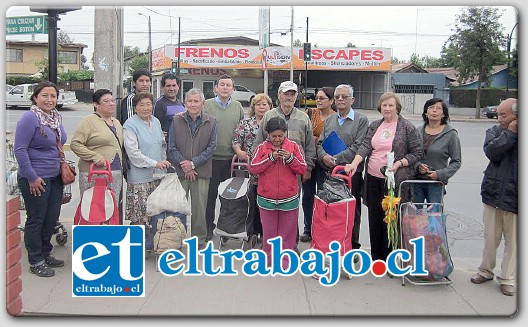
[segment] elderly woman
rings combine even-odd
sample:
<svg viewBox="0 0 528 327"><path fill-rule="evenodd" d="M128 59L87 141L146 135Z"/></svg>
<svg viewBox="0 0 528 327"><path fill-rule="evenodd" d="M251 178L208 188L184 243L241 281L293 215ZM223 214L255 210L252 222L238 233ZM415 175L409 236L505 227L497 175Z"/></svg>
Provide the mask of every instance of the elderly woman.
<svg viewBox="0 0 528 327"><path fill-rule="evenodd" d="M256 134L265 113L270 110L272 106L272 102L270 97L264 93L260 93L255 96L252 101L250 106L249 117L240 121L234 132L232 142L232 146L239 160L250 162L254 150L257 144L253 144L256 138ZM251 175L251 180L249 194L250 205L249 208L249 217L252 218L253 224L248 232L250 236L249 242L253 247L258 242L262 240L262 227L260 217L260 213L257 207L256 199L257 193L257 175Z"/></svg>
<svg viewBox="0 0 528 327"><path fill-rule="evenodd" d="M381 203L387 192L385 176L382 172L387 165L387 153L394 152L394 164L391 169L394 173L396 182L396 193L402 181L410 179L414 176L414 165L422 158L423 154L420 140L415 127L411 122L403 118L400 114L402 107L399 97L390 91L380 97L377 109L384 117L370 124L366 135L353 161L345 166L345 171L352 175L356 172L358 166L367 156L367 171L365 183L365 194L368 211L371 254L373 260L385 260L391 250L389 246L387 235L387 226L384 220L384 213ZM402 192L402 202L409 201L411 192Z"/></svg>
<svg viewBox="0 0 528 327"><path fill-rule="evenodd" d="M115 198L119 199L122 187L122 146L123 142L122 131L122 127L119 121L113 117L116 108L114 98L110 90L104 89L98 89L92 96L94 109L94 113L84 118L78 126L70 143L70 148L79 158L79 187L81 196L87 188L94 187L95 181L93 180L88 184L88 173L92 162L96 166L102 168L106 167L106 162L110 162L110 168L112 172L113 181L111 187L115 193Z"/></svg>
<svg viewBox="0 0 528 327"><path fill-rule="evenodd" d="M150 222L146 210L147 197L157 188L167 168L171 166L170 162L166 160L166 144L159 120L153 116L153 96L149 93L138 93L133 97L132 102L135 114L126 121L123 127L124 133L124 147L130 161L130 168L128 172L126 196L126 219L130 221L130 225L145 225L153 229L147 228L147 235L145 245L148 250L153 248L152 240L157 223L157 216Z"/></svg>
<svg viewBox="0 0 528 327"><path fill-rule="evenodd" d="M461 167L461 148L457 130L448 123L449 119L449 114L448 107L441 98L432 98L425 102L422 116L425 123L418 130L419 135L423 143L424 156L423 160L419 161L416 166L417 179L439 181L446 185L448 181ZM413 185L415 203L440 203L442 200L442 186L436 183L423 183Z"/></svg>
<svg viewBox="0 0 528 327"><path fill-rule="evenodd" d="M19 166L18 173L18 185L25 203L27 218L25 224L24 242L28 253L30 272L40 277L49 277L54 276L55 272L53 268L64 266L64 261L51 256L52 248L51 239L60 214L63 189L60 173L60 158L58 143L62 144L66 142L67 136L62 123L62 118L56 109L59 92L58 88L54 83L47 81L42 81L35 88L31 97L32 105L29 111L25 112L18 121L15 134L14 153Z"/></svg>

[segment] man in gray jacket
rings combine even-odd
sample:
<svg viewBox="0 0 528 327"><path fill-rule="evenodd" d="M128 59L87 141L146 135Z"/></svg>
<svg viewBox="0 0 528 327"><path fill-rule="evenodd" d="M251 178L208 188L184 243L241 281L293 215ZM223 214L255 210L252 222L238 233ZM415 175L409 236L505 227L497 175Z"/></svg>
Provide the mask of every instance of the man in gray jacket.
<svg viewBox="0 0 528 327"><path fill-rule="evenodd" d="M492 280L494 276L493 271L495 267L497 249L504 236L504 252L501 265L501 276L496 276L499 283L501 292L505 295L512 296L515 292L516 244L518 205L518 134L517 111L517 99L510 98L503 101L497 109L498 117L498 124L487 130L484 145L484 152L490 161L484 173L484 177L481 186L481 194L484 205L483 215L484 233L484 247L482 261L478 268L478 273L471 277L471 283L480 284Z"/></svg>
<svg viewBox="0 0 528 327"><path fill-rule="evenodd" d="M330 116L325 120L323 132L320 135L317 146L317 152L318 160L322 167L330 171L337 165L344 165L353 161L357 151L363 140L367 132L369 123L368 118L363 114L352 109L352 105L356 99L353 96L353 88L349 85L341 84L335 88L334 95L334 100L338 111ZM352 235L352 249L359 249L361 245L359 240L361 217L361 193L363 182L362 174L363 168L362 163L352 178L352 193L356 199L356 205L353 230ZM348 148L333 155L327 153L322 144L332 131L335 131Z"/></svg>

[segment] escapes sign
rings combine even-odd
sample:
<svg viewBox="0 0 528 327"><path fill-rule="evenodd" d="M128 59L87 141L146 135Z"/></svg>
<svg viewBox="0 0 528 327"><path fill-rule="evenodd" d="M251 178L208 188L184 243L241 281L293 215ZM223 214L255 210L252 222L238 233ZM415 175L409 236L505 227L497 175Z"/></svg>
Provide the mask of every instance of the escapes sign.
<svg viewBox="0 0 528 327"><path fill-rule="evenodd" d="M170 66L171 61L177 61L179 56L181 68L208 68L206 67L237 69L261 69L262 65L263 53L267 56L266 65L268 69L289 69L291 57L290 47L268 47L264 51L256 47L212 46L187 46L179 48L175 46L167 45L163 49L153 50L153 69L164 69ZM311 59L308 63L308 70L356 70L379 71L389 71L391 66L390 48L311 48ZM303 48L294 48L293 57L294 69L304 69Z"/></svg>

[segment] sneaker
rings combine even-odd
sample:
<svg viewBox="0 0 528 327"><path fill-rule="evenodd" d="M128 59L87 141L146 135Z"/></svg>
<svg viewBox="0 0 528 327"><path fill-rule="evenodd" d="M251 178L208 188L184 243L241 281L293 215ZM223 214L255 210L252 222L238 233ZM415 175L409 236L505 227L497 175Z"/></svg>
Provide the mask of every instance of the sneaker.
<svg viewBox="0 0 528 327"><path fill-rule="evenodd" d="M44 263L37 266L33 266L29 268L30 272L38 276L39 277L51 277L55 275L55 271Z"/></svg>
<svg viewBox="0 0 528 327"><path fill-rule="evenodd" d="M312 238L310 234L305 233L300 236L300 241L303 242L308 242L312 240Z"/></svg>
<svg viewBox="0 0 528 327"><path fill-rule="evenodd" d="M46 265L49 267L55 268L56 267L63 267L64 265L64 260L57 259L54 257L50 255L45 260Z"/></svg>

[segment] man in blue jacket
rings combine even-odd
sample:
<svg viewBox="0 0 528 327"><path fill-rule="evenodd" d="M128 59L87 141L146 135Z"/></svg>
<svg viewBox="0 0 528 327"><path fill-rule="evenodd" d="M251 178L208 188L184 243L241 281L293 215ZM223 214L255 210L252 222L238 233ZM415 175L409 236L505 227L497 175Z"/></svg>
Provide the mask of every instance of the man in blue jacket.
<svg viewBox="0 0 528 327"><path fill-rule="evenodd" d="M518 142L517 99L510 98L502 101L497 110L498 116L498 124L487 130L484 145L484 152L490 161L484 173L484 177L481 186L481 194L484 205L483 213L484 235L484 247L482 261L478 268L478 273L471 277L471 283L480 284L492 280L494 276L493 271L495 267L497 249L504 235L504 252L502 260L500 276L496 276L499 283L501 292L505 295L510 296L514 295L515 291L514 283L515 279L516 257L516 242L518 207Z"/></svg>

